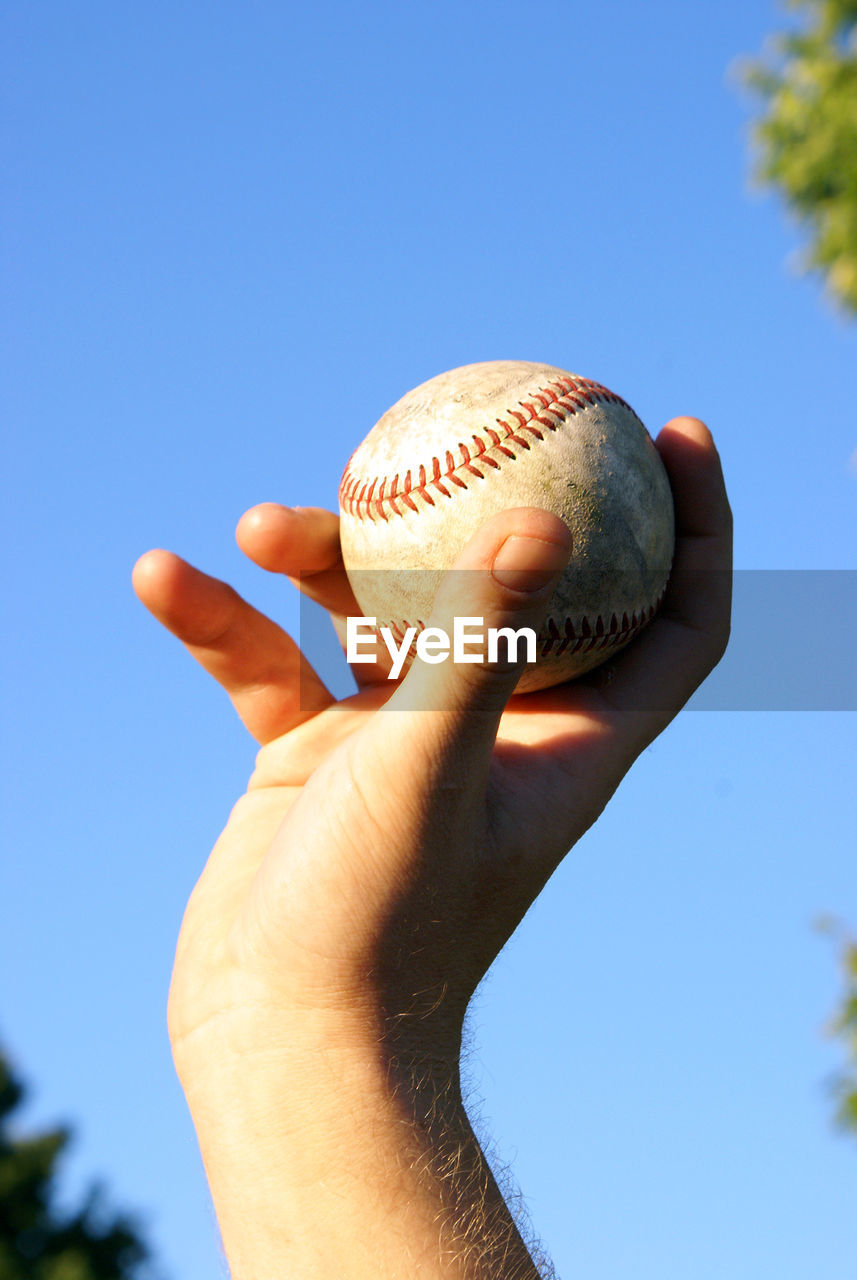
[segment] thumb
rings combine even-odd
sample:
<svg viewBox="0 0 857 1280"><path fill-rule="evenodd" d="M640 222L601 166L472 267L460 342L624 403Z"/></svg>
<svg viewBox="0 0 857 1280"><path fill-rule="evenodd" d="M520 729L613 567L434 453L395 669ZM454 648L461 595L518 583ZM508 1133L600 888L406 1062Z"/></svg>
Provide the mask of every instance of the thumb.
<svg viewBox="0 0 857 1280"><path fill-rule="evenodd" d="M520 508L499 513L488 520L466 546L451 571L446 574L436 595L425 638L437 636L439 650L443 638L449 637L449 654L444 660L426 661L417 652L407 676L387 705L418 716L418 736L425 750L436 751L439 745L471 744L482 752L493 743L499 720L527 662L528 647L523 636L510 645L508 637L498 633L529 628L536 634L546 614L550 596L569 558L573 538L560 518L537 508ZM459 662L454 651L456 620L469 619L469 642L460 648ZM489 641L492 629L497 634L495 655Z"/></svg>

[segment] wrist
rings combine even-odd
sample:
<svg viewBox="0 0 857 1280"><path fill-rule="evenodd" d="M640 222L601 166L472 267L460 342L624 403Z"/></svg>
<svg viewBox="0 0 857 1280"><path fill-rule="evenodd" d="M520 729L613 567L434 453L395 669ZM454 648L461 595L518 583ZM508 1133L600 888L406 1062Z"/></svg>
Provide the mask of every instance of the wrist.
<svg viewBox="0 0 857 1280"><path fill-rule="evenodd" d="M398 1072L375 1042L356 1043L350 1030L328 1028L324 1036L290 1027L279 1049L271 1043L263 1054L219 1054L215 1068L184 1083L233 1280L267 1280L276 1275L372 1280L404 1272L433 1278L448 1274L431 1260L437 1233L438 1199L427 1187L425 1170L443 1129L460 1129L463 1118L456 1067L432 1065L430 1086L425 1070L412 1091L416 1066ZM434 1098L431 1138L418 1113Z"/></svg>
<svg viewBox="0 0 857 1280"><path fill-rule="evenodd" d="M317 1016L266 1026L263 1034L244 1028L253 1053L242 1053L236 1036L221 1036L204 1073L182 1075L234 1280L262 1280L276 1274L367 1280L403 1274L429 1279L483 1275L470 1264L478 1248L487 1256L485 1275L496 1279L536 1275L472 1133L461 1098L457 1057L391 1043Z"/></svg>

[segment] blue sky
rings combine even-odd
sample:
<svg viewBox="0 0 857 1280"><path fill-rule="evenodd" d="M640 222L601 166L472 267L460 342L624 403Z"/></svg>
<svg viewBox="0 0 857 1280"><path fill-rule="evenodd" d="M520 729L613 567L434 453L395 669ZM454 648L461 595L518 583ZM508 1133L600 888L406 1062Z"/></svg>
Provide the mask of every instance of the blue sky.
<svg viewBox="0 0 857 1280"><path fill-rule="evenodd" d="M854 375L857 334L789 264L800 237L775 200L751 191L746 130L749 108L728 71L784 19L774 3L578 3L366 4L10 3L4 6L6 228L4 550L6 580L2 1038L32 1086L30 1124L68 1118L79 1131L62 1183L69 1198L93 1175L144 1216L166 1275L192 1280L220 1274L215 1230L189 1120L171 1067L163 1014L174 942L189 889L252 766L253 748L222 696L145 614L130 590L130 566L148 546L165 545L222 577L291 628L299 616L292 590L242 560L232 530L243 509L262 500L332 506L346 458L377 417L409 387L451 366L497 357L546 361L604 382L630 402L653 432L678 412L703 416L717 435L733 502L740 569L857 569ZM570 855L495 967L474 1008L471 1070L487 1129L517 1178L563 1277L716 1280L850 1280L855 1270L857 1147L832 1131L825 1081L841 1059L823 1032L840 992L833 947L812 926L827 911L857 925L853 849L856 750L853 713L687 711L640 760L599 823ZM808 667L843 660L855 643L834 597L825 617L790 599L757 641L800 634Z"/></svg>

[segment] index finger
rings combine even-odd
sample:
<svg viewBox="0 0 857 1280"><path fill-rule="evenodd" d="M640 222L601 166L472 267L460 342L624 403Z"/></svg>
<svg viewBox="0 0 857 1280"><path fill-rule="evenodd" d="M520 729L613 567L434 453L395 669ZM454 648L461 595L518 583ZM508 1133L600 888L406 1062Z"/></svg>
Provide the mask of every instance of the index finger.
<svg viewBox="0 0 857 1280"><path fill-rule="evenodd" d="M265 570L284 575L308 597L333 614L360 616L362 612L353 594L343 563L339 535L339 517L332 512L322 508L288 507L273 503L261 503L243 514L236 529L236 539L240 548L248 557Z"/></svg>
<svg viewBox="0 0 857 1280"><path fill-rule="evenodd" d="M268 571L284 575L307 597L327 610L341 645L345 650L345 617L362 617L363 612L354 595L344 566L339 536L339 516L322 508L287 507L272 503L264 503L251 508L241 517L236 530L236 538L242 551L257 564ZM386 681L389 665L381 659L376 664L355 666L351 669L359 687Z"/></svg>

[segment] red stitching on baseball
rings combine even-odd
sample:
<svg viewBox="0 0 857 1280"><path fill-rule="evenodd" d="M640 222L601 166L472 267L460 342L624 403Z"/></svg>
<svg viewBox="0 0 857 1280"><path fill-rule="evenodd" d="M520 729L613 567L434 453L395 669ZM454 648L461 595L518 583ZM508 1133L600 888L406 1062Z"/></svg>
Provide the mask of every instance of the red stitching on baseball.
<svg viewBox="0 0 857 1280"><path fill-rule="evenodd" d="M621 406L633 414L633 410L623 399L600 384L587 379L562 376L552 380L548 385L531 393L531 397L541 407L541 413L528 401L518 401L519 408L506 410L506 417L495 419L503 434L491 427L482 428L492 443L488 444L478 435L473 435L474 453L459 441L460 460L456 461L452 450L445 450L445 468L438 456L431 458L431 479L427 479L429 467L424 463L418 466L419 484L411 484L411 471L407 472L399 491L400 475L369 480L354 475L349 462L340 486L340 503L344 511L356 518L388 520L387 509L402 517L404 506L418 514L421 508L411 496L412 492L419 495L428 505L436 505L428 490L429 484L447 497L451 497L449 483L466 490L468 485L459 473L466 472L482 479L485 474L473 465L473 457L495 469L503 469L492 452L514 461L518 457L508 442L528 451L532 445L519 434L524 429L541 442L546 438L534 422L554 433L573 416L600 401ZM508 418L518 423L514 428Z"/></svg>
<svg viewBox="0 0 857 1280"><path fill-rule="evenodd" d="M366 497L366 504L367 512L370 516L370 518L374 520L374 516L372 513L372 496L375 488L378 482L378 478L377 477L371 481Z"/></svg>
<svg viewBox="0 0 857 1280"><path fill-rule="evenodd" d="M655 602L641 610L639 617L633 612L629 621L627 613L623 613L621 625L613 613L608 626L600 614L593 619L585 616L579 621L579 634L571 617L564 617L561 630L555 617L549 617L538 637L539 657L558 656L567 651L572 654L598 651L624 645L654 617L664 598L670 579L669 574ZM426 624L420 620L415 623L405 619L376 623L373 634L380 636L381 627L387 625L400 645L408 629L414 626L418 635L425 629ZM410 664L413 656L409 654L405 663Z"/></svg>

